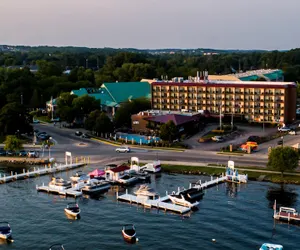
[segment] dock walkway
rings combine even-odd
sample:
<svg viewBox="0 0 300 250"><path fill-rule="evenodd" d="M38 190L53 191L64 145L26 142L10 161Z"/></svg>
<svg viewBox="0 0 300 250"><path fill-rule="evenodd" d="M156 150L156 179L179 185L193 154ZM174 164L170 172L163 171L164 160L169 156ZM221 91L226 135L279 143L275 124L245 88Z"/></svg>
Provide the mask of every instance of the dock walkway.
<svg viewBox="0 0 300 250"><path fill-rule="evenodd" d="M63 165L63 164L58 165L58 164L53 167L46 167L48 166L42 167L34 167L33 171L31 171L23 169L23 173L19 173L19 174L11 172L11 175L8 176L4 174L0 174L0 184L6 183L18 180L21 180L29 178L34 178L38 176L56 173L57 172L66 171L72 169L81 167L85 165L85 163L77 163L73 164L67 164Z"/></svg>
<svg viewBox="0 0 300 250"><path fill-rule="evenodd" d="M126 189L126 194L120 195L119 196L117 192L117 199L121 201L125 201L130 203L134 203L139 205L143 205L144 207L151 208L153 207L167 211L171 211L182 214L189 212L191 208L178 205L170 203L165 202L170 199L167 197L169 196L165 196L155 200L146 199L141 197L138 197L134 195L128 194Z"/></svg>
<svg viewBox="0 0 300 250"><path fill-rule="evenodd" d="M82 192L80 191L75 187L70 188L66 189L64 189L53 187L45 186L44 184L41 186L36 186L37 191L45 192L49 193L53 193L65 196L69 196L78 197L82 195Z"/></svg>

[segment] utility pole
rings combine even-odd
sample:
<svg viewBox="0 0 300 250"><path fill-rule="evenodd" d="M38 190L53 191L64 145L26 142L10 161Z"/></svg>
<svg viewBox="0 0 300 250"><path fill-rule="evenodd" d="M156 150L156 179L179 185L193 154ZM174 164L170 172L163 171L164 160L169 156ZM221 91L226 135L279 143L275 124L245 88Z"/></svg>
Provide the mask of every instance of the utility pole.
<svg viewBox="0 0 300 250"><path fill-rule="evenodd" d="M53 121L53 113L54 111L53 108L54 110L53 105L53 98L51 95L51 116Z"/></svg>
<svg viewBox="0 0 300 250"><path fill-rule="evenodd" d="M23 93L21 93L21 105L23 105Z"/></svg>
<svg viewBox="0 0 300 250"><path fill-rule="evenodd" d="M219 113L219 118L220 120L219 119L220 125L219 123L220 129L221 131L222 127L222 104L220 104L219 109L220 115Z"/></svg>

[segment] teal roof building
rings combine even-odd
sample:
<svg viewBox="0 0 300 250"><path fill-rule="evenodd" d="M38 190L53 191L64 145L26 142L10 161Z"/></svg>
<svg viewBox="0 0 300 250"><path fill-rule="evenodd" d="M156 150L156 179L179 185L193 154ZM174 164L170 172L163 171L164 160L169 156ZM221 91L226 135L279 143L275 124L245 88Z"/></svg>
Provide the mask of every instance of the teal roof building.
<svg viewBox="0 0 300 250"><path fill-rule="evenodd" d="M145 97L143 98L151 98L151 85L147 82L113 82L111 83L103 83L101 88L81 88L77 90L72 90L71 93L80 97L86 94L90 96L95 97L96 100L100 100L102 106L111 107L118 107L120 104L129 100Z"/></svg>

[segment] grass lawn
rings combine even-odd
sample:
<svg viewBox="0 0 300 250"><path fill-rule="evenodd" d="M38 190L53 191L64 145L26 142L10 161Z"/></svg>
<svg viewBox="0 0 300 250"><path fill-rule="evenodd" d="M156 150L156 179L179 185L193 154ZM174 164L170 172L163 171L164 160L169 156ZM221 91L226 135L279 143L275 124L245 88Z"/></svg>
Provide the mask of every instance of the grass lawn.
<svg viewBox="0 0 300 250"><path fill-rule="evenodd" d="M36 119L43 122L50 123L51 123L51 119L47 116L39 116L37 117L33 117Z"/></svg>

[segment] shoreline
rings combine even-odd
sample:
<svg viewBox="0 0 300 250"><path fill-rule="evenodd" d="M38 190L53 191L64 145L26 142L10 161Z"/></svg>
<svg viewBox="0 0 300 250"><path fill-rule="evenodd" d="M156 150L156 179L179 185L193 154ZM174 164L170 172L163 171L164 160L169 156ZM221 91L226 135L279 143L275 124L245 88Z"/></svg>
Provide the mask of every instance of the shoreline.
<svg viewBox="0 0 300 250"><path fill-rule="evenodd" d="M300 173L295 172L291 173L285 173L282 179L281 174L274 171L265 169L249 168L250 169L244 168L236 167L241 174L248 174L248 179L252 181L257 181L270 182L278 184L289 184L300 185ZM225 171L225 167L213 166L195 166L181 165L163 164L161 165L163 173L174 174L195 175L214 176L218 176L222 175Z"/></svg>
<svg viewBox="0 0 300 250"><path fill-rule="evenodd" d="M23 157L10 157L2 156L4 157L0 157L0 163L7 164L11 166L14 165L18 166L19 165L42 165L47 164L49 163L48 159L33 158Z"/></svg>

